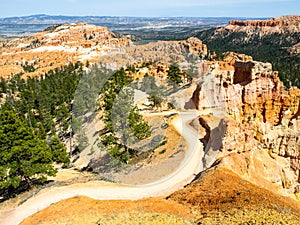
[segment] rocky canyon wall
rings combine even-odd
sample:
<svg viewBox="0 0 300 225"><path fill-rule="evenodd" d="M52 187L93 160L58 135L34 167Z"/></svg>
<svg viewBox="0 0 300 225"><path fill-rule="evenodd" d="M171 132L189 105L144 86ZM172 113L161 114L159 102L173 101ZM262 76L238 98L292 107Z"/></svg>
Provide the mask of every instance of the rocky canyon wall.
<svg viewBox="0 0 300 225"><path fill-rule="evenodd" d="M233 60L224 59L226 61L210 63L210 74L213 78L210 86L203 82L199 82L192 99L197 109L201 111L211 109L209 116L200 118L200 123L206 122L206 127L210 125L209 138L206 148L206 159L214 161L210 163L220 163L233 170L241 176L263 187L284 195L289 195L299 199L300 185L300 116L300 90L296 88L286 90L270 63L265 63L248 60L241 60L237 58ZM211 148L215 139L222 141L217 150ZM224 112L221 125L220 118L220 112ZM219 121L219 125L214 124L213 121Z"/></svg>

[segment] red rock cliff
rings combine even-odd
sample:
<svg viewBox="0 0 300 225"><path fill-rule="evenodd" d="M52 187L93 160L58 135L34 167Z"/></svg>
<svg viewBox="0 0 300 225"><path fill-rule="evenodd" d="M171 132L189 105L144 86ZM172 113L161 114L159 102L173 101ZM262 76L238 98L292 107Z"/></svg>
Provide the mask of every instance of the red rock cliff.
<svg viewBox="0 0 300 225"><path fill-rule="evenodd" d="M228 23L231 25L238 26L247 26L266 27L277 27L275 26L282 27L290 26L294 25L299 26L300 22L300 16L295 16L285 16L277 18L274 18L266 20L258 20L248 21L232 20Z"/></svg>

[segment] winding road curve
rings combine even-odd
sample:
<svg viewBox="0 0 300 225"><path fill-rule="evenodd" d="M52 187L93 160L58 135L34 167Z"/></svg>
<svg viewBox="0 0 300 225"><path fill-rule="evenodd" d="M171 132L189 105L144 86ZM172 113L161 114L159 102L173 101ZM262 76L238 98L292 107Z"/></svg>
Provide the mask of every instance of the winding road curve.
<svg viewBox="0 0 300 225"><path fill-rule="evenodd" d="M52 204L71 197L80 196L86 196L100 200L106 200L127 199L134 200L148 197L165 196L181 188L192 181L196 175L203 170L202 159L204 157L204 153L202 144L199 140L199 135L194 128L189 125L189 122L199 116L201 112L194 110L183 112L165 112L159 114L168 115L176 113L177 114L172 121L172 124L186 141L188 145L188 150L184 159L178 168L174 172L167 176L154 182L148 184L135 186L125 185L93 185L81 184L59 187L54 187L41 191L35 196L31 198L21 205L10 211L0 212L0 225L16 225L31 215L47 207Z"/></svg>

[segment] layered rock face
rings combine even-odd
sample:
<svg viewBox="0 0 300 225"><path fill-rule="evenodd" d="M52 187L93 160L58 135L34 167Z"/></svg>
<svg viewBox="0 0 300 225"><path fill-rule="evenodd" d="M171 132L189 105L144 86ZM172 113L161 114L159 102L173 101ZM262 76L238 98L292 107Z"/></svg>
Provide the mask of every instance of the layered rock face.
<svg viewBox="0 0 300 225"><path fill-rule="evenodd" d="M94 62L99 61L100 58L107 54L116 54L122 52L124 48L128 47L133 45L131 40L126 38L117 38L114 33L110 32L107 28L88 24L80 23L82 24L73 24L55 25L50 27L43 31L32 36L14 39L10 41L1 43L0 50L1 57L0 62L0 77L8 77L14 74L22 72L29 76L39 76L52 69L79 61L85 62L87 61ZM31 65L34 69L34 71L29 73L23 67L24 64Z"/></svg>
<svg viewBox="0 0 300 225"><path fill-rule="evenodd" d="M231 20L227 26L217 29L217 33L223 31L223 30L239 32L245 32L249 34L253 31L259 32L261 36L262 35L274 33L278 33L282 34L287 32L292 33L299 33L300 31L300 16L296 16L290 15L292 16L284 16L276 18L274 18L266 20L253 20L249 21Z"/></svg>
<svg viewBox="0 0 300 225"><path fill-rule="evenodd" d="M225 166L230 168L243 177L259 185L285 195L300 196L300 176L299 172L300 166L300 92L296 87L286 91L276 72L272 70L272 64L245 60L231 60L225 59L225 62L210 63L211 73L204 78L210 80L210 85L205 85L207 81L199 83L193 95L193 100L198 110L203 111L210 109L210 117L204 116L200 117L200 123L207 128L206 155L207 167L210 167L212 163L221 161ZM213 126L211 121L220 121L220 114L223 122ZM222 140L221 144L215 140Z"/></svg>
<svg viewBox="0 0 300 225"><path fill-rule="evenodd" d="M167 62L175 61L179 62L186 61L185 57L190 54L194 54L198 57L205 57L208 53L207 47L197 38L192 37L186 40L180 41L164 41L142 45L135 46L131 40L127 38L121 38L107 29L108 28L82 23L74 24L54 25L41 32L29 37L19 38L6 42L0 42L0 77L9 77L17 73L24 73L24 76L40 76L52 69L80 61L84 63L89 62L96 63L100 62L110 68L115 69L135 63L140 63L152 61ZM25 64L31 66L34 71L29 72L23 69Z"/></svg>
<svg viewBox="0 0 300 225"><path fill-rule="evenodd" d="M201 59L205 58L208 54L208 49L206 44L205 44L199 39L195 37L191 37L186 40L174 41L163 41L153 42L143 45L133 45L123 50L122 58L118 58L107 55L106 56L105 62L116 61L120 64L124 64L124 61L126 61L125 66L129 63L158 62L168 64L175 61L179 63L187 62L189 57L196 59Z"/></svg>
<svg viewBox="0 0 300 225"><path fill-rule="evenodd" d="M208 53L208 50L206 45L202 43L202 41L195 37L191 37L186 40L185 40L178 43L180 44L187 48L187 52L196 53L201 53L201 56L205 57Z"/></svg>
<svg viewBox="0 0 300 225"><path fill-rule="evenodd" d="M242 26L255 26L264 27L289 26L298 26L299 28L300 18L300 17L295 15L290 15L292 16L284 16L276 18L272 18L267 20L258 20L246 21L232 20L228 23L231 25Z"/></svg>

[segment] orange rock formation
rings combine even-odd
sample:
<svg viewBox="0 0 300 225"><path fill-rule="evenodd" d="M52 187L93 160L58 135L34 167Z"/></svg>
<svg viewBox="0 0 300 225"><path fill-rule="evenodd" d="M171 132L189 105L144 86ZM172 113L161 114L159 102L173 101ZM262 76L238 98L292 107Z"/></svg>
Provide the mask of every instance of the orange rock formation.
<svg viewBox="0 0 300 225"><path fill-rule="evenodd" d="M84 62L100 62L114 69L114 63L118 65L116 69L129 63L141 63L147 61L162 61L167 62L174 61L180 61L184 58L183 54L195 54L202 57L208 55L207 47L197 38L192 37L187 40L151 43L147 45L138 46L134 46L131 40L127 38L119 38L105 27L101 27L88 24L81 23L79 24L74 24L54 25L41 32L29 37L19 38L6 42L1 42L0 77L9 77L17 73L24 73L24 76L39 76L44 74L48 71L55 68L79 61ZM22 68L25 63L34 67L35 71L29 73Z"/></svg>
<svg viewBox="0 0 300 225"><path fill-rule="evenodd" d="M259 185L285 195L291 195L297 198L300 198L300 138L300 90L294 87L287 91L277 76L277 72L272 70L272 65L269 63L250 61L235 60L234 63L222 62L211 63L210 68L214 78L214 88L205 91L203 84L200 84L193 95L193 99L197 109L202 110L209 108L219 107L225 114L224 120L226 125L226 129L223 135L220 135L221 123L217 130L209 126L208 118L202 117L202 124L204 120L208 131L207 142L217 134L222 141L216 159L220 160L230 168L242 176ZM214 99L208 99L212 92L216 94Z"/></svg>
<svg viewBox="0 0 300 225"><path fill-rule="evenodd" d="M267 20L256 20L248 21L232 20L228 23L231 25L242 26L249 26L268 27L273 27L280 26L278 27L290 26L294 25L299 27L300 21L300 16L293 15L291 16L284 16L276 18L272 18Z"/></svg>
<svg viewBox="0 0 300 225"><path fill-rule="evenodd" d="M42 75L48 71L55 68L79 61L86 62L86 61L97 62L104 55L113 52L120 52L124 48L132 45L131 39L123 38L118 38L105 27L101 27L84 23L80 24L68 24L50 27L46 30L29 37L19 38L6 42L1 43L0 76L4 77L8 77L17 73L25 73L25 76L38 76ZM27 73L21 66L27 63L35 68L35 72Z"/></svg>

